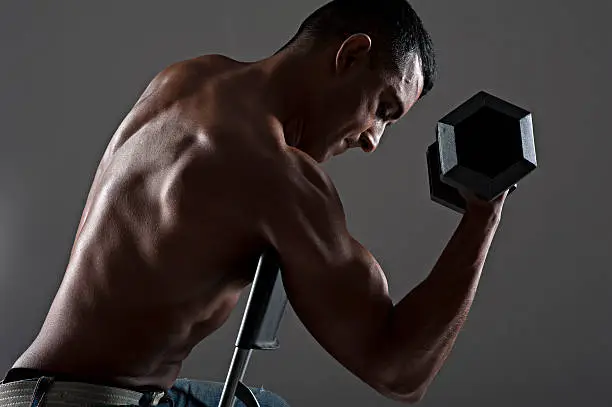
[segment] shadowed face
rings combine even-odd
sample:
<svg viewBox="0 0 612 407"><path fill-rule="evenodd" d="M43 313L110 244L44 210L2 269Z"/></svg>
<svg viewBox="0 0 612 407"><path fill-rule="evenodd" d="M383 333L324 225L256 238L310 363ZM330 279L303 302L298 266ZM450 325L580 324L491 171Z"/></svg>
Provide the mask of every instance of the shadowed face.
<svg viewBox="0 0 612 407"><path fill-rule="evenodd" d="M351 148L360 148L367 152L373 152L381 141L385 128L399 120L417 101L423 89L423 78L420 60L416 54L410 54L399 71L393 72L380 68L374 69L371 59L375 57L371 51L372 45L370 37L363 34L355 34L344 41L337 51L330 74L323 78L316 102L308 113L300 148L312 156L315 160L322 162Z"/></svg>

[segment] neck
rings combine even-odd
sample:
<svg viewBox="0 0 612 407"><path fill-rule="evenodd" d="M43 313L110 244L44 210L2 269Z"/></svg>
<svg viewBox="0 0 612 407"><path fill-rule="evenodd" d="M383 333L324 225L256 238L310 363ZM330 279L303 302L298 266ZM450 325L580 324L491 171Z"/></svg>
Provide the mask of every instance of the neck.
<svg viewBox="0 0 612 407"><path fill-rule="evenodd" d="M313 79L308 73L313 71L313 60L303 53L287 50L255 63L255 67L263 74L262 101L266 110L282 127L286 143L293 147L298 147L302 138L302 131L305 114L308 110L309 103L312 99L314 86Z"/></svg>

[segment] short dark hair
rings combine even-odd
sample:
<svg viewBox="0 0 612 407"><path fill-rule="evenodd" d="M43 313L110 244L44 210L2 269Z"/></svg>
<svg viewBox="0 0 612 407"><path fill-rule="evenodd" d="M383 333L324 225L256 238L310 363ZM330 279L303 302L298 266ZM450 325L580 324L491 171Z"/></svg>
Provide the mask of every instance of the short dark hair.
<svg viewBox="0 0 612 407"><path fill-rule="evenodd" d="M402 67L405 60L412 53L416 53L421 59L424 82L423 91L421 97L428 93L433 87L437 73L434 48L430 35L425 29L421 20L407 0L333 0L315 11L303 21L294 37L280 50L295 46L299 47L304 41L317 44L336 38L343 40L356 33L364 33L369 35L380 44L387 44L378 50L382 58L381 62L388 67L398 69Z"/></svg>

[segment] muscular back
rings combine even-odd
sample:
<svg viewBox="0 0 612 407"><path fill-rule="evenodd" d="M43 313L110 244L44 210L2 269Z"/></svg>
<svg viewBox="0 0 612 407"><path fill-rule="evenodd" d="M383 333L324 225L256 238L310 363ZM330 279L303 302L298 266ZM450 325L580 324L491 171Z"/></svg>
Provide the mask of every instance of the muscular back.
<svg viewBox="0 0 612 407"><path fill-rule="evenodd" d="M334 358L378 391L397 373L388 369L391 355L382 355L380 346L393 306L388 295L386 280L374 258L347 233L342 205L334 186L312 158L285 143L280 124L260 110L252 84L260 79L239 63L220 57L205 57L171 66L155 78L114 135L98 168L78 229L67 272L38 338L14 365L104 378L120 385L170 388L191 348L225 322L243 290L252 280L260 254L270 245L278 251L289 300L308 330Z"/></svg>
<svg viewBox="0 0 612 407"><path fill-rule="evenodd" d="M182 361L196 344L225 321L238 299L242 290L252 279L264 241L259 231L252 175L265 157L281 153L277 139L262 139L261 118L237 97L231 87L240 86L240 64L218 57L208 57L181 63L168 68L154 79L111 140L98 168L81 220L65 277L38 339L15 365L74 373L89 373L112 378L121 384L170 386L176 377Z"/></svg>

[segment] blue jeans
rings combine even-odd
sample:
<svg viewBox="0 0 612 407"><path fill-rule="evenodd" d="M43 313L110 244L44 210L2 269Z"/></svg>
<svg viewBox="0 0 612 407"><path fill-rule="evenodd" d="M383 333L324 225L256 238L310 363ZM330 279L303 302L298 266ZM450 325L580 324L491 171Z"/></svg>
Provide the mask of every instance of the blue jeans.
<svg viewBox="0 0 612 407"><path fill-rule="evenodd" d="M221 394L223 387L223 383L185 379L177 379L174 385L168 392L169 398L173 401L160 403L160 406L167 407L217 407L220 400ZM251 388L253 393L261 406L262 407L289 407L288 403L279 396L269 391L262 388ZM242 402L237 401L234 407L246 407Z"/></svg>

